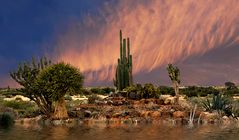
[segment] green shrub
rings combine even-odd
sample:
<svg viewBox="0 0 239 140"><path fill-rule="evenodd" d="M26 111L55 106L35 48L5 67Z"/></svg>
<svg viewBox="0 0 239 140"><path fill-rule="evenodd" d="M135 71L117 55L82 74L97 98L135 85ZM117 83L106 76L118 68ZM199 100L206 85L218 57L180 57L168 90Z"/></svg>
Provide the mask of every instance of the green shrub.
<svg viewBox="0 0 239 140"><path fill-rule="evenodd" d="M7 112L2 112L4 113L0 113L0 126L6 127L11 126L14 122L14 118L12 114L11 116L11 114Z"/></svg>
<svg viewBox="0 0 239 140"><path fill-rule="evenodd" d="M153 84L148 83L146 84L145 84L142 93L143 91L143 98L159 98L160 94L160 89L156 88L155 88Z"/></svg>
<svg viewBox="0 0 239 140"><path fill-rule="evenodd" d="M114 88L106 87L101 87L103 88L97 87L93 87L95 88L91 88L90 91L94 94L102 94L103 95L108 94L112 92L115 92L115 89Z"/></svg>
<svg viewBox="0 0 239 140"><path fill-rule="evenodd" d="M106 94L105 91L100 88L94 87L96 88L91 88L90 91L94 94Z"/></svg>
<svg viewBox="0 0 239 140"><path fill-rule="evenodd" d="M102 99L98 96L94 94L88 97L88 103L90 104L94 104L96 100L100 100Z"/></svg>
<svg viewBox="0 0 239 140"><path fill-rule="evenodd" d="M31 102L21 101L3 101L3 107L8 107L13 109L18 113L18 117L22 118L29 117L34 117L41 114L40 110L39 110L35 104Z"/></svg>
<svg viewBox="0 0 239 140"><path fill-rule="evenodd" d="M65 95L65 100L72 101L72 97L69 95Z"/></svg>
<svg viewBox="0 0 239 140"><path fill-rule="evenodd" d="M203 107L207 110L205 111L215 111L213 110L220 112L222 112L228 115L230 115L231 109L232 106L231 101L228 97L224 96L221 94L216 94L218 95L213 95L213 98L211 100L207 98L206 100L202 102Z"/></svg>
<svg viewBox="0 0 239 140"><path fill-rule="evenodd" d="M105 92L104 93L108 94L112 92L115 92L115 89L110 87L105 87L101 89Z"/></svg>
<svg viewBox="0 0 239 140"><path fill-rule="evenodd" d="M18 101L12 100L14 101L3 101L3 106L8 107L15 109L25 109L29 107L32 107L33 103L29 102L22 101Z"/></svg>
<svg viewBox="0 0 239 140"><path fill-rule="evenodd" d="M173 88L171 87L163 86L159 86L158 88L160 92L160 94L165 95L170 95L174 96L175 94L175 92Z"/></svg>
<svg viewBox="0 0 239 140"><path fill-rule="evenodd" d="M214 87L200 87L194 86L190 86L186 88L180 90L181 93L189 97L205 97L209 95L219 94L219 91L218 90L213 88Z"/></svg>
<svg viewBox="0 0 239 140"><path fill-rule="evenodd" d="M159 98L160 94L160 92L158 88L154 87L154 85L149 83L147 84L145 84L143 88L142 86L138 84L136 85L132 85L124 89L124 90L126 93L125 97L132 99L140 99L145 98L143 99L152 98Z"/></svg>
<svg viewBox="0 0 239 140"><path fill-rule="evenodd" d="M239 117L239 102L237 101L235 102L233 102L231 108L231 113L233 117Z"/></svg>

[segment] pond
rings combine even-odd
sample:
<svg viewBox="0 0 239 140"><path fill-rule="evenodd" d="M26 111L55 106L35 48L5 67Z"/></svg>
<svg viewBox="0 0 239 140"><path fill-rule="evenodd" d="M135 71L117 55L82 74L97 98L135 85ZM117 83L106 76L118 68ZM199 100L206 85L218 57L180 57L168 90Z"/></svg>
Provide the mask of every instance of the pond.
<svg viewBox="0 0 239 140"><path fill-rule="evenodd" d="M121 125L113 124L109 125L103 124L99 124L95 125L81 125L73 127L59 126L36 126L16 125L10 128L6 129L0 128L0 140L109 140L146 140L144 139L151 140L193 140L239 140L239 124L229 125L220 125L212 124L190 127L183 125L165 125L159 124L155 125L151 124L140 125L142 124L134 125L136 124L128 125Z"/></svg>

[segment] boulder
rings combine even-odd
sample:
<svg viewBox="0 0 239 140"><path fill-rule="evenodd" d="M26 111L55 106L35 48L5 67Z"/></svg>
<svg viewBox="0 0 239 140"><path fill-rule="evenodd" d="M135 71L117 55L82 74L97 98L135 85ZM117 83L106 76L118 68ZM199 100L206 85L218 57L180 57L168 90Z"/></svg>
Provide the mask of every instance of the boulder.
<svg viewBox="0 0 239 140"><path fill-rule="evenodd" d="M219 114L216 112L211 112L213 113L207 112L203 112L200 114L200 118L203 120L208 121L214 120L219 118Z"/></svg>
<svg viewBox="0 0 239 140"><path fill-rule="evenodd" d="M174 112L173 113L173 118L185 118L187 116L185 112L181 111L176 111Z"/></svg>
<svg viewBox="0 0 239 140"><path fill-rule="evenodd" d="M170 105L175 103L175 99L177 98L174 97L169 97L165 99L164 102L165 105Z"/></svg>
<svg viewBox="0 0 239 140"><path fill-rule="evenodd" d="M157 111L154 111L150 113L150 116L154 119L161 117L161 112Z"/></svg>

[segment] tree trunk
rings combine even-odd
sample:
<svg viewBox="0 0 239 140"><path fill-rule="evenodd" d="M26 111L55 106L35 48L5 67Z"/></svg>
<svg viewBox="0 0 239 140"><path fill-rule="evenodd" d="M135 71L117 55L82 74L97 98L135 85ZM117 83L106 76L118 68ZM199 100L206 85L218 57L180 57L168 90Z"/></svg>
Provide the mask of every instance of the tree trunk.
<svg viewBox="0 0 239 140"><path fill-rule="evenodd" d="M63 97L58 100L60 101L56 101L54 112L53 117L51 118L56 119L67 119L69 117L67 112L66 105L64 97Z"/></svg>
<svg viewBox="0 0 239 140"><path fill-rule="evenodd" d="M175 104L179 104L179 85L176 81L174 82L173 82L175 93L176 99Z"/></svg>

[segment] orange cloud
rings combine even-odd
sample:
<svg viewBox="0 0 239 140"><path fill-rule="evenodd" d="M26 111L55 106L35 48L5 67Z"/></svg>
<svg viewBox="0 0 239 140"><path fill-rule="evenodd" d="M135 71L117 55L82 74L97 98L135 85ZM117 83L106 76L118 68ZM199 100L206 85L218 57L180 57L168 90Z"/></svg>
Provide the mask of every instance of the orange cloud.
<svg viewBox="0 0 239 140"><path fill-rule="evenodd" d="M136 3L135 1L122 0L114 7L106 4L104 8L100 12L101 16L97 17L93 16L86 16L83 21L75 21L70 23L66 32L58 35L57 44L53 56L56 61L62 60L70 63L80 68L86 75L87 82L112 80L114 76L114 71L119 55L119 30L123 29L123 35L130 37L132 46L131 48L133 56L133 73L136 74L142 71L149 72L165 64L184 60L190 56L197 55L201 55L217 47L229 47L239 42L239 0L211 0L205 1L185 0L181 1L173 0L157 0L147 1L147 3L141 2Z"/></svg>

